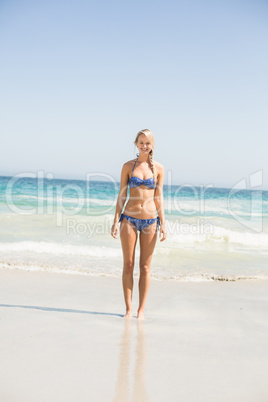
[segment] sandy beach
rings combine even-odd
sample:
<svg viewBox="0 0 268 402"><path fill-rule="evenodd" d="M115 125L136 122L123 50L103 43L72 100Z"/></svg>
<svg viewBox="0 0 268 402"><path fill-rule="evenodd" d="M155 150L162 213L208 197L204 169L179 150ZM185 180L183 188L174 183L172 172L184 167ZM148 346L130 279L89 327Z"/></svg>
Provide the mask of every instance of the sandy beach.
<svg viewBox="0 0 268 402"><path fill-rule="evenodd" d="M134 289L133 304L134 312L132 320L123 319L124 307L121 280L117 278L97 277L1 269L0 274L1 303L0 308L1 332L0 373L1 379L0 400L4 402L55 401L187 401L268 402L267 376L268 362L268 282L255 280L231 282L192 282L152 281L144 321L136 320L136 310L138 303L137 280Z"/></svg>

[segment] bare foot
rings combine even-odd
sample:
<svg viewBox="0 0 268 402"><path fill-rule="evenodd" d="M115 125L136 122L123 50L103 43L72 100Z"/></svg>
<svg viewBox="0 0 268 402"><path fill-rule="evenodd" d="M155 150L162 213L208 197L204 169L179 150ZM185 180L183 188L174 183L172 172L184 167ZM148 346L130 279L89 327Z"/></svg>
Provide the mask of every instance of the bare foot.
<svg viewBox="0 0 268 402"><path fill-rule="evenodd" d="M123 318L132 318L132 310L128 310L130 311L127 311Z"/></svg>
<svg viewBox="0 0 268 402"><path fill-rule="evenodd" d="M137 314L137 319L144 320L144 313L142 311L138 311Z"/></svg>

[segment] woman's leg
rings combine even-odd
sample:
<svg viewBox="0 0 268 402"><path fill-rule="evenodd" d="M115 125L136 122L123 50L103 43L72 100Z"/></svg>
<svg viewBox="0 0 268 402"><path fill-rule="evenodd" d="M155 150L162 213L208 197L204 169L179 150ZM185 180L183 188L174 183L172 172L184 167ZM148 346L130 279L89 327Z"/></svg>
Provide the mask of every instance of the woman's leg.
<svg viewBox="0 0 268 402"><path fill-rule="evenodd" d="M149 289L150 286L151 276L150 270L152 257L156 242L157 238L157 224L156 222L143 229L140 233L140 268L139 291L139 306L138 311L137 318L144 318L143 315L145 307L145 304Z"/></svg>
<svg viewBox="0 0 268 402"><path fill-rule="evenodd" d="M122 282L123 286L124 296L126 307L126 313L124 317L128 317L131 318L132 314L132 303L133 281L133 274L135 258L135 249L137 238L137 230L127 219L123 219L120 226L120 236L123 254L123 265Z"/></svg>

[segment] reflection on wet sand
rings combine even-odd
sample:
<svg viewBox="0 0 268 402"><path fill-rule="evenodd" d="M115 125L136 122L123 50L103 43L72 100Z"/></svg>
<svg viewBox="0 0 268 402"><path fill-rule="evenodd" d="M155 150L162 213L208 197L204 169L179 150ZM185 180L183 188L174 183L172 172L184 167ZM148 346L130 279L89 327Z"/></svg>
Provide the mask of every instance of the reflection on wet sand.
<svg viewBox="0 0 268 402"><path fill-rule="evenodd" d="M143 325L144 325L143 321L137 320L137 335L136 340L137 338L136 349L136 359L134 371L134 381L133 394L132 401L144 402L148 400L146 389L145 373L146 361L146 342L144 330Z"/></svg>
<svg viewBox="0 0 268 402"><path fill-rule="evenodd" d="M119 363L115 394L113 401L118 402L136 401L143 402L148 401L148 398L146 390L145 373L146 351L146 345L143 325L143 321L137 320L137 334L136 338L135 361L132 398L131 397L131 391L129 383L130 369L130 360L131 332L132 320L126 319L124 324L124 328L120 344Z"/></svg>

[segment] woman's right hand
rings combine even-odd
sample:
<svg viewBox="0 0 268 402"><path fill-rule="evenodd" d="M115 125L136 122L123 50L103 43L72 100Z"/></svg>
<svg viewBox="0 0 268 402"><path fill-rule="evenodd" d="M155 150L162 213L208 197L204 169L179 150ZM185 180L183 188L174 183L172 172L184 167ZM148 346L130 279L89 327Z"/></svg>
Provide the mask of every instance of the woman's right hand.
<svg viewBox="0 0 268 402"><path fill-rule="evenodd" d="M117 236L119 227L119 223L115 223L112 225L111 232L112 238L113 236L116 240Z"/></svg>

